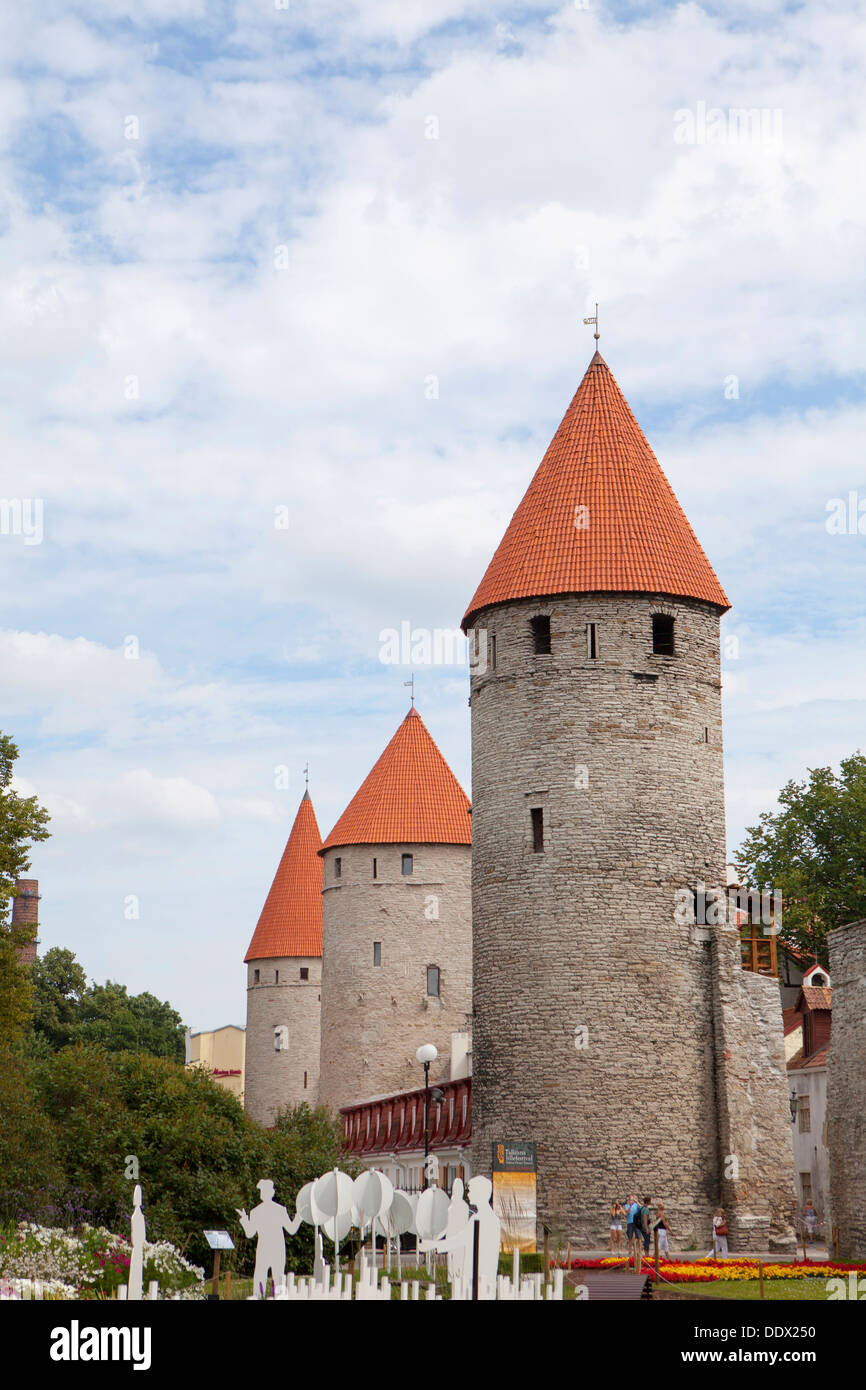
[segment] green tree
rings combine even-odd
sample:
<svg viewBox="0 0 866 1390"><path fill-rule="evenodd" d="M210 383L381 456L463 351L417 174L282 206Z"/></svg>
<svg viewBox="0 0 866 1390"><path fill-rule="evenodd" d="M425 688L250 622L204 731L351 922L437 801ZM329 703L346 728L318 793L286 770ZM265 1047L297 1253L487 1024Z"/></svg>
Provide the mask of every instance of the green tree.
<svg viewBox="0 0 866 1390"><path fill-rule="evenodd" d="M841 761L839 775L829 767L810 769L804 781L789 781L779 794L780 811L762 813L757 826L747 828L746 837L734 857L742 882L764 891L774 888L783 896L782 940L828 965L827 933L834 928L866 917L866 757L859 752Z"/></svg>
<svg viewBox="0 0 866 1390"><path fill-rule="evenodd" d="M161 1002L148 992L130 997L125 986L112 981L108 981L103 985L94 983L85 990L80 1002L74 1036L80 1041L96 1043L110 1051L129 1051L142 1052L183 1062L185 1054L185 1032L181 1016L166 1002Z"/></svg>
<svg viewBox="0 0 866 1390"><path fill-rule="evenodd" d="M24 1032L31 1010L30 970L18 963L18 949L29 942L29 933L11 925L9 907L17 880L30 866L29 852L33 843L49 838L47 811L39 805L35 797L24 798L11 788L14 764L18 756L18 748L10 737L0 733L0 1043L18 1041Z"/></svg>
<svg viewBox="0 0 866 1390"><path fill-rule="evenodd" d="M73 1042L80 1014L81 1002L87 988L87 978L83 968L76 959L74 953L66 948L54 947L37 959L32 968L33 1006L33 1031L46 1039L53 1051Z"/></svg>

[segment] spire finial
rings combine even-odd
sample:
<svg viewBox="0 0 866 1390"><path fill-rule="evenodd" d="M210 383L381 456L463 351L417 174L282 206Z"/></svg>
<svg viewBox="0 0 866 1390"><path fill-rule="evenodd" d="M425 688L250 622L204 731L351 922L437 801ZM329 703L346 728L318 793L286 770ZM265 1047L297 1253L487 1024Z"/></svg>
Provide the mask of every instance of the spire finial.
<svg viewBox="0 0 866 1390"><path fill-rule="evenodd" d="M404 687L411 687L411 705L413 709L415 702L414 676L414 672L410 679L404 683Z"/></svg>
<svg viewBox="0 0 866 1390"><path fill-rule="evenodd" d="M309 762L307 762L304 769L305 783L305 790L308 795L309 789Z"/></svg>
<svg viewBox="0 0 866 1390"><path fill-rule="evenodd" d="M600 338L598 315L598 304L596 301L595 308L595 315L583 319L584 325L594 324L595 326L594 338L597 346Z"/></svg>

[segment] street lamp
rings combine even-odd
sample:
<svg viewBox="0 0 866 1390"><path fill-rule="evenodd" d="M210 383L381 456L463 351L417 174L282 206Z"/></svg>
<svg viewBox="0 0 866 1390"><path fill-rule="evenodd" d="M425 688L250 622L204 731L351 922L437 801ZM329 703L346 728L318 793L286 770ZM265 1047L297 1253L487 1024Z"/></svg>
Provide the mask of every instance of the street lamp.
<svg viewBox="0 0 866 1390"><path fill-rule="evenodd" d="M416 1052L416 1058L418 1062L423 1064L425 1076L425 1115L424 1138L424 1179L423 1186L426 1191L428 1184L427 1165L429 1153L429 1072L430 1064L438 1058L438 1050L434 1044L426 1044L419 1047Z"/></svg>
<svg viewBox="0 0 866 1390"><path fill-rule="evenodd" d="M799 1101L799 1097L796 1091L792 1091L790 1095L790 1100L791 1122L794 1123L797 1117Z"/></svg>

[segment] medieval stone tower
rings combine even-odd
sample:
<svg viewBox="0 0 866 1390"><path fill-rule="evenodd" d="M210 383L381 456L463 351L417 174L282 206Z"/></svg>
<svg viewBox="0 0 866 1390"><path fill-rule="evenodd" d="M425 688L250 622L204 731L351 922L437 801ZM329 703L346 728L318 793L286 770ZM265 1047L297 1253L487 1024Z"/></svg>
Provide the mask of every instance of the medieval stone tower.
<svg viewBox="0 0 866 1390"><path fill-rule="evenodd" d="M417 1086L424 1079L414 1054L421 1044L434 1042L441 1056L431 1069L431 1080L447 1075L451 1033L467 1030L471 1005L470 804L417 712L413 707L324 843L321 1101L335 1110L344 1104Z"/></svg>
<svg viewBox="0 0 866 1390"><path fill-rule="evenodd" d="M245 958L247 966L247 1014L244 1107L252 1118L263 1125L271 1125L280 1107L318 1103L321 991L322 919L322 863L319 853L322 841L308 791L301 802L284 851Z"/></svg>
<svg viewBox="0 0 866 1390"><path fill-rule="evenodd" d="M471 678L473 801L473 1170L490 1173L492 1143L508 1139L537 1142L540 1220L565 1237L592 1245L613 1199L633 1191L665 1201L675 1229L709 1245L712 1211L723 1202L738 1250L789 1238L793 1177L778 983L742 970L737 928L684 922L681 903L704 885L723 896L726 881L719 624L729 602L605 361L596 353L467 610L463 626L487 633L485 658Z"/></svg>

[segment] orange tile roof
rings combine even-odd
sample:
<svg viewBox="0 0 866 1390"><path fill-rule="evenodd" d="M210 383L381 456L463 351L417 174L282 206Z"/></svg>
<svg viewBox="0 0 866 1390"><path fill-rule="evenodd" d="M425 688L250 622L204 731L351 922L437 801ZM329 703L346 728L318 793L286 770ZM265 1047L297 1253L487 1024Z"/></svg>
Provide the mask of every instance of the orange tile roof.
<svg viewBox="0 0 866 1390"><path fill-rule="evenodd" d="M702 599L727 610L730 605L655 456L604 359L596 352L540 465L482 579L462 621L465 628L481 608L519 598L585 592L649 592Z"/></svg>
<svg viewBox="0 0 866 1390"><path fill-rule="evenodd" d="M832 1010L832 987L822 986L801 986L801 998L807 1009Z"/></svg>
<svg viewBox="0 0 866 1390"><path fill-rule="evenodd" d="M322 953L322 900L323 864L318 854L322 841L311 799L306 792L302 799L272 884L244 960L283 957L319 957Z"/></svg>
<svg viewBox="0 0 866 1390"><path fill-rule="evenodd" d="M413 707L324 842L324 849L336 846L375 843L471 843L470 803L417 712Z"/></svg>

